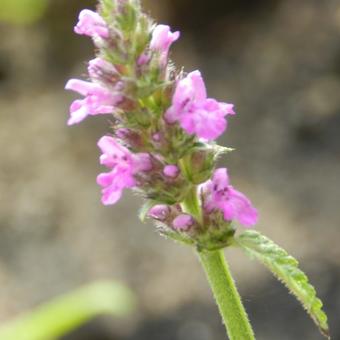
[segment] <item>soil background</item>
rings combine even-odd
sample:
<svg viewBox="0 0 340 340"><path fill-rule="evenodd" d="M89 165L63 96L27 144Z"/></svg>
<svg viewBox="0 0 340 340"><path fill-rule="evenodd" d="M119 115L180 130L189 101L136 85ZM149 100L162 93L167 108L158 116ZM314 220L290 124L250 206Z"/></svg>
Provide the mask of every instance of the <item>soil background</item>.
<svg viewBox="0 0 340 340"><path fill-rule="evenodd" d="M51 0L44 17L34 24L22 26L0 23L0 320L4 321L57 295L97 279L113 278L125 283L136 292L139 302L138 311L127 321L98 318L68 336L64 340L146 339L165 340L225 340L224 330L200 266L192 250L159 237L151 224L141 224L135 214L141 202L129 192L115 207L105 207L100 204L100 191L95 182L96 175L101 169L97 161L99 154L96 143L100 136L108 132L107 117L91 118L72 128L66 128L69 104L76 96L62 90L67 80L85 73L86 61L93 58L93 48L89 39L75 35L72 30L81 8L94 8L95 1L65 0ZM237 150L221 160L221 164L228 167L235 187L249 196L260 212L259 229L294 255L315 286L329 316L332 338L340 340L340 208L340 0L298 0L172 0L150 1L144 3L146 9L159 22L166 23L182 33L181 39L174 45L171 56L178 66L184 66L187 72L200 68L206 80L209 96L235 104L237 115L229 120L228 132L218 141ZM259 340L312 340L323 339L316 328L297 302L262 266L248 259L240 251L226 249L227 255Z"/></svg>

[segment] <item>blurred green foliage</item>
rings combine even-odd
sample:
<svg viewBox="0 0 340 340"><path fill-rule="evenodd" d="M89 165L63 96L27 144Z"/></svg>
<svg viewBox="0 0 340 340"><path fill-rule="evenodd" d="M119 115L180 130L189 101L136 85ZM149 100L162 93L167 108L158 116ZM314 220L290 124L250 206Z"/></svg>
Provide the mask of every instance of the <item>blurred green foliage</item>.
<svg viewBox="0 0 340 340"><path fill-rule="evenodd" d="M103 314L107 314L115 316L124 316L130 313L134 307L134 298L132 294L128 289L121 285L113 282L102 281L93 283L56 298L32 311L15 319L0 327L0 340L38 340L55 339L60 337L83 324L93 317Z"/></svg>
<svg viewBox="0 0 340 340"><path fill-rule="evenodd" d="M28 24L33 22L37 20L42 16L48 5L48 0L0 0L0 21L2 21L17 24Z"/></svg>

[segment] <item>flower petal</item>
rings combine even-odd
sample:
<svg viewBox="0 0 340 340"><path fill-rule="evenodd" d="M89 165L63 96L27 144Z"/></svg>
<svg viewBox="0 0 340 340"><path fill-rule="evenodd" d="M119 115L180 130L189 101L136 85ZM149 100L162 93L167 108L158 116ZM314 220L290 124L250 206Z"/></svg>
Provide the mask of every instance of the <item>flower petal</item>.
<svg viewBox="0 0 340 340"><path fill-rule="evenodd" d="M258 213L256 209L252 205L249 199L242 193L236 190L231 186L229 190L230 196L230 204L234 211L235 217L239 222L245 226L252 226L256 224L258 219Z"/></svg>
<svg viewBox="0 0 340 340"><path fill-rule="evenodd" d="M67 123L69 125L73 125L78 123L85 119L89 114L89 113L85 104L84 106L84 100L76 100L71 104L70 109L70 117Z"/></svg>

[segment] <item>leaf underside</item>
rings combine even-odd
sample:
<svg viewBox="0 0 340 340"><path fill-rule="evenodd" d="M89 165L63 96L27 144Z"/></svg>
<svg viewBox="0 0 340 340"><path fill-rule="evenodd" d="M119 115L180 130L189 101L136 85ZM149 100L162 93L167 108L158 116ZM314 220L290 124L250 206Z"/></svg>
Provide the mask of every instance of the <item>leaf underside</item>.
<svg viewBox="0 0 340 340"><path fill-rule="evenodd" d="M308 281L307 277L298 267L298 261L268 238L256 231L252 230L248 230L236 238L236 243L248 253L252 257L254 257L264 264L274 275L278 279L280 280L299 301L318 327L321 333L329 339L330 339L327 317L322 308L323 305L320 299L316 296L316 292L313 286Z"/></svg>

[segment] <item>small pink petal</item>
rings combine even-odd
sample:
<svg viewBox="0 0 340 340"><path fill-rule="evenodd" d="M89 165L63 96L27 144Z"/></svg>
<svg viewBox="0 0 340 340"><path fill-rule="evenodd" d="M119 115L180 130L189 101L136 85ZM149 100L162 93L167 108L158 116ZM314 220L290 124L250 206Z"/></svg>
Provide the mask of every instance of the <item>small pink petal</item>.
<svg viewBox="0 0 340 340"><path fill-rule="evenodd" d="M112 190L112 188L108 187L110 188L104 188L102 191L102 200L103 205L112 205L118 202L122 195L122 190L116 189L118 190Z"/></svg>
<svg viewBox="0 0 340 340"><path fill-rule="evenodd" d="M93 83L77 79L71 79L66 83L65 88L67 90L71 90L77 92L82 95L85 96L95 88L95 86Z"/></svg>
<svg viewBox="0 0 340 340"><path fill-rule="evenodd" d="M73 125L78 123L85 119L88 115L89 113L85 105L84 104L84 100L76 100L71 104L70 109L70 117L67 123L69 125Z"/></svg>

